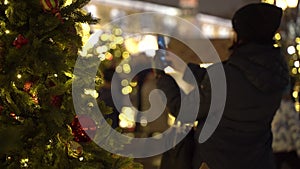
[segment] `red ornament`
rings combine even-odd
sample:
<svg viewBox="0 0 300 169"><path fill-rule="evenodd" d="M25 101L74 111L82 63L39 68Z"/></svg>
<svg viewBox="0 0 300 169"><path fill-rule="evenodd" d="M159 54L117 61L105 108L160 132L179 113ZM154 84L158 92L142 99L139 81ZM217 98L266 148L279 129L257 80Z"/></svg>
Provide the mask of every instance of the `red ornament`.
<svg viewBox="0 0 300 169"><path fill-rule="evenodd" d="M96 124L92 118L91 118L87 115L80 115L76 116L71 124L72 132L75 138L73 139L77 142L90 142L94 137L96 133L96 128L97 130Z"/></svg>
<svg viewBox="0 0 300 169"><path fill-rule="evenodd" d="M24 85L23 89L25 92L29 92L29 91L31 88L33 84L32 82L28 81L24 83Z"/></svg>
<svg viewBox="0 0 300 169"><path fill-rule="evenodd" d="M13 42L13 45L16 46L17 49L19 49L24 45L25 45L30 41L23 36L24 35L19 34Z"/></svg>

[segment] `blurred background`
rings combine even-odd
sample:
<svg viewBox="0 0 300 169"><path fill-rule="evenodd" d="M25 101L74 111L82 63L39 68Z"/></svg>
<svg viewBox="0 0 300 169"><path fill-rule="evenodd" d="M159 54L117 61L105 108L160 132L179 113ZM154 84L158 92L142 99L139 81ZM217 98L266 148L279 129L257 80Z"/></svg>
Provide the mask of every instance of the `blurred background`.
<svg viewBox="0 0 300 169"><path fill-rule="evenodd" d="M114 28L113 33L108 33L104 31L104 27L113 21L132 14L146 12L156 12L172 16L176 16L184 19L195 25L212 44L219 56L221 60L226 60L230 54L229 48L234 40L234 35L231 24L231 19L235 11L242 6L255 2L264 2L276 5L280 7L284 10L284 14L282 24L279 31L274 37L277 43L273 46L281 46L289 64L291 70L291 74L296 80L293 96L295 101L295 109L299 112L300 106L298 98L300 88L299 77L300 70L299 53L300 49L299 24L298 0L228 0L224 1L220 0L168 0L170 1L152 0L135 1L131 0L92 0L89 4L84 7L87 11L92 13L93 16L101 19L100 24L83 26L83 32L93 33L102 31L101 39L105 46L109 45L113 51L106 52L103 61L108 60L110 64L106 67L110 67L115 59L122 57L126 59L131 58L131 62L120 65L113 64L116 72L130 74L134 66L149 64L151 58L154 54L149 53L149 49L157 49L157 38L153 35L139 35L129 38L125 38L121 28ZM165 111L154 121L148 122L147 118L142 115L137 113L136 110L143 111L149 109L150 105L148 98L149 94L155 87L155 74L150 70L139 73L132 81L125 78L120 75L120 90L123 95L129 95L134 107L124 105L118 115L118 125L123 129L124 133L133 137L148 137L153 136L164 131L172 125L174 121L174 117L169 112ZM185 34L185 40L189 42L189 46L178 40L168 36L166 40L169 49L184 61L205 65L189 47L198 47L202 39L196 39L183 25L177 25L177 22L167 17L162 20L171 28L179 30L179 34ZM145 169L158 169L160 164L160 155L154 157L135 159L143 164ZM142 18L140 23L131 23L140 30L142 26L147 25L147 21ZM122 46L121 48L110 46L115 42L107 39L118 39L119 43L114 43ZM139 119L142 123L135 123L132 119Z"/></svg>

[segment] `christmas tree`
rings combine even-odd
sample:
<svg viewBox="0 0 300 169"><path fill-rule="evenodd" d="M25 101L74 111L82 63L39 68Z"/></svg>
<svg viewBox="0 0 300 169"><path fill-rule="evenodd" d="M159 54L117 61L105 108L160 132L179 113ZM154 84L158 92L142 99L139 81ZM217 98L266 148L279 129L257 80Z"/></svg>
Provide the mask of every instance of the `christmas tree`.
<svg viewBox="0 0 300 169"><path fill-rule="evenodd" d="M125 169L142 168L139 164L135 163L132 159L112 154L102 149L90 139L96 130L102 130L96 123L87 116L83 118L86 123L79 123L75 113L72 98L72 82L74 78L73 71L75 63L82 45L82 37L78 34L80 23L87 23L92 24L99 21L81 9L90 1L88 0L0 0L0 85L0 138L0 168L52 168L70 168ZM98 104L103 113L112 111L103 103Z"/></svg>

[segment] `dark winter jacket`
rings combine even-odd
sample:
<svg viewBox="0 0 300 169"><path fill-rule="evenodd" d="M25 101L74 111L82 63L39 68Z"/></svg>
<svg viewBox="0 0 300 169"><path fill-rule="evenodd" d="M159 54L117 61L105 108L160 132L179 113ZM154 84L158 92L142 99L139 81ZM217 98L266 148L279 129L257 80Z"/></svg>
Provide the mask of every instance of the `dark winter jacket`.
<svg viewBox="0 0 300 169"><path fill-rule="evenodd" d="M271 122L276 111L280 104L283 89L285 88L289 81L288 69L283 56L281 54L280 49L277 49L270 45L247 44L239 47L235 50L229 60L223 63L226 78L227 90L226 102L223 115L219 124L212 136L205 142L201 144L197 143L194 154L193 163L193 169L199 169L202 162L206 162L211 169L274 169L272 154L272 143ZM198 117L198 126L195 136L195 141L197 141L207 115L208 110L210 106L211 93L209 77L205 75L204 79L200 82L199 87L201 99ZM178 107L178 97L176 93L172 92L171 86L176 87L175 84L164 87L166 82L162 82L157 85L167 92L168 105L174 113ZM214 69L213 65L207 69ZM194 67L193 71L197 71ZM199 72L202 71L199 67Z"/></svg>

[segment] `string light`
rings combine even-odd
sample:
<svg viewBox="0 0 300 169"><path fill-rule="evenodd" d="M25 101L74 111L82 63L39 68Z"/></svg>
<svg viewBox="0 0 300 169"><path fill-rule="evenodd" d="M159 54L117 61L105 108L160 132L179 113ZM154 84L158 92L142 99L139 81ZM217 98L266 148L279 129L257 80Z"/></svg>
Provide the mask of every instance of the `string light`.
<svg viewBox="0 0 300 169"><path fill-rule="evenodd" d="M295 67L299 68L299 64L300 65L299 61L295 61L294 64Z"/></svg>
<svg viewBox="0 0 300 169"><path fill-rule="evenodd" d="M138 83L136 82L138 81L133 81L135 82L130 82L130 84L132 87L136 87Z"/></svg>
<svg viewBox="0 0 300 169"><path fill-rule="evenodd" d="M127 86L123 88L122 89L122 94L127 95L131 93L132 91L133 90L131 86Z"/></svg>
<svg viewBox="0 0 300 169"><path fill-rule="evenodd" d="M298 71L297 72L297 68L293 68L292 70L292 74L295 74L296 75Z"/></svg>
<svg viewBox="0 0 300 169"><path fill-rule="evenodd" d="M124 52L123 52L122 56L125 60L126 59L130 57L130 53L126 51Z"/></svg>
<svg viewBox="0 0 300 169"><path fill-rule="evenodd" d="M83 161L84 159L84 157L79 157L79 161Z"/></svg>
<svg viewBox="0 0 300 169"><path fill-rule="evenodd" d="M62 6L67 6L72 4L72 0L66 0L65 4Z"/></svg>
<svg viewBox="0 0 300 169"><path fill-rule="evenodd" d="M117 66L116 69L117 74L118 73L122 73L123 70L121 66Z"/></svg>
<svg viewBox="0 0 300 169"><path fill-rule="evenodd" d="M275 39L275 40L279 41L281 39L281 35L278 33L276 33L274 37Z"/></svg>
<svg viewBox="0 0 300 169"><path fill-rule="evenodd" d="M296 53L296 50L294 46L289 46L287 49L288 54L292 55L292 54Z"/></svg>
<svg viewBox="0 0 300 169"><path fill-rule="evenodd" d="M21 79L22 75L20 74L18 74L17 77L19 79Z"/></svg>
<svg viewBox="0 0 300 169"><path fill-rule="evenodd" d="M129 80L125 79L121 81L121 85L123 86L127 86L129 82L127 81Z"/></svg>
<svg viewBox="0 0 300 169"><path fill-rule="evenodd" d="M129 74L131 72L131 68L129 64L125 64L124 63L123 68L124 73Z"/></svg>
<svg viewBox="0 0 300 169"><path fill-rule="evenodd" d="M29 159L27 158L23 159L20 160L21 166L22 167L28 167L28 165Z"/></svg>
<svg viewBox="0 0 300 169"><path fill-rule="evenodd" d="M107 34L102 34L100 37L101 41L107 41L108 40L110 36Z"/></svg>
<svg viewBox="0 0 300 169"><path fill-rule="evenodd" d="M5 30L5 33L8 34L11 32L9 30Z"/></svg>
<svg viewBox="0 0 300 169"><path fill-rule="evenodd" d="M114 59L113 58L113 56L110 52L106 52L105 55L105 59L110 60Z"/></svg>

